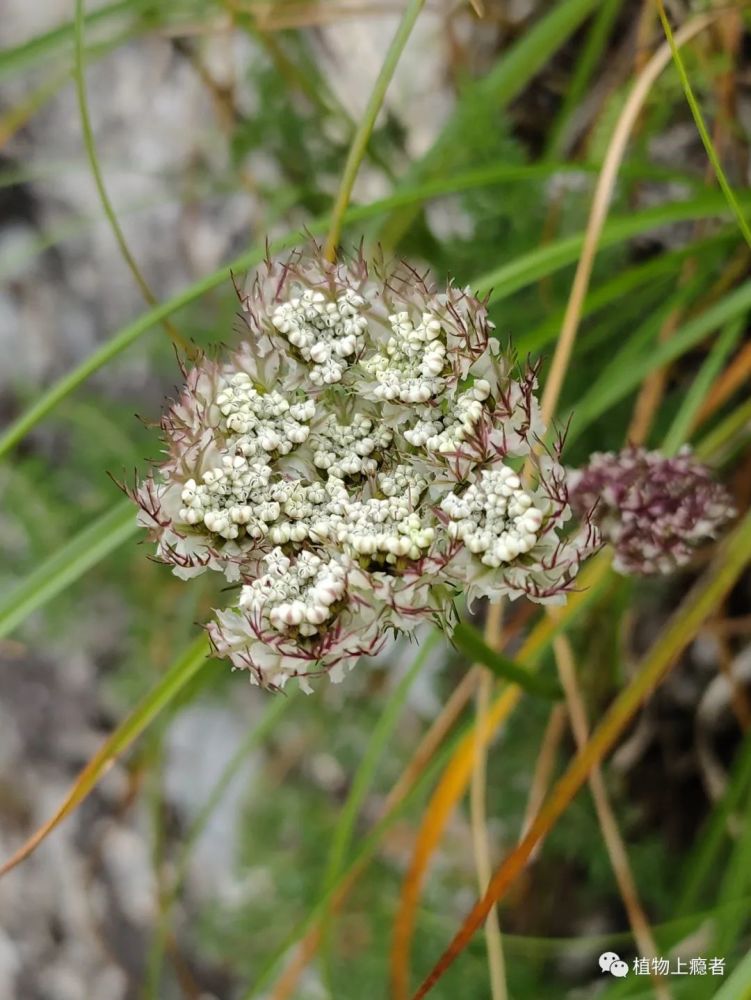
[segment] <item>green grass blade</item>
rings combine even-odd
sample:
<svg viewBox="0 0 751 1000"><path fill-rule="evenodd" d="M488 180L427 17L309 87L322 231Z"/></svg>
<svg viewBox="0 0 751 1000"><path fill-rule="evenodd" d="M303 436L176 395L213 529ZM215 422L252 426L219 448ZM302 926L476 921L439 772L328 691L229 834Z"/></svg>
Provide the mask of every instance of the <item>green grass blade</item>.
<svg viewBox="0 0 751 1000"><path fill-rule="evenodd" d="M354 874L371 860L386 832L402 814L420 791L430 786L442 771L462 734L462 730L458 730L447 739L445 744L432 760L396 807L374 825L367 835L359 842L356 852L336 881L285 938L281 945L270 955L254 979L240 995L241 1000L250 1000L265 995L279 964L284 957L325 914L338 890Z"/></svg>
<svg viewBox="0 0 751 1000"><path fill-rule="evenodd" d="M261 719L247 733L228 762L203 805L194 818L182 842L168 896L163 903L156 932L153 937L148 959L147 982L144 995L147 1000L159 1000L162 995L160 981L161 965L168 934L170 912L177 900L188 873L189 862L194 848L215 810L250 753L267 737L283 714L292 703L299 689L293 688L282 694L269 697Z"/></svg>
<svg viewBox="0 0 751 1000"><path fill-rule="evenodd" d="M156 298L140 269L131 251L108 193L100 163L90 116L86 80L85 23L85 0L75 0L74 39L74 63L73 72L85 149L101 206L114 237L121 255L132 275L146 303L151 306L157 305ZM165 331L172 341L190 357L192 350L168 319L163 320Z"/></svg>
<svg viewBox="0 0 751 1000"><path fill-rule="evenodd" d="M346 856L351 844L356 821L376 773L378 765L404 705L412 685L439 639L439 634L433 631L421 645L412 663L387 700L370 737L365 752L355 773L350 790L333 834L322 882L322 894L326 895L336 883L344 866ZM327 920L323 933L325 939L329 940Z"/></svg>
<svg viewBox="0 0 751 1000"><path fill-rule="evenodd" d="M704 363L692 382L673 420L662 447L664 454L673 455L688 440L694 420L712 384L719 374L726 360L744 333L745 327L743 318L736 318L727 324L716 340Z"/></svg>
<svg viewBox="0 0 751 1000"><path fill-rule="evenodd" d="M494 650L486 644L482 636L471 626L465 623L459 623L454 631L452 638L459 649L466 654L470 662L480 663L492 672L498 678L517 685L531 695L551 700L559 700L562 696L562 691L556 683L552 683L520 666L507 656Z"/></svg>
<svg viewBox="0 0 751 1000"><path fill-rule="evenodd" d="M497 301L577 260L583 244L584 234L578 233L560 239L521 256L469 282L482 294L490 293L490 302ZM696 199L667 203L623 216L611 217L604 226L599 243L600 249L618 244L664 224L727 215L727 206L720 194L708 194Z"/></svg>
<svg viewBox="0 0 751 1000"><path fill-rule="evenodd" d="M44 61L48 61L59 50L72 49L74 34L74 25L72 21L0 53L0 80ZM139 7L150 5L151 0L120 0L116 2L87 13L85 21L87 28L93 28L96 24L128 14Z"/></svg>
<svg viewBox="0 0 751 1000"><path fill-rule="evenodd" d="M72 20L0 53L0 81L43 63L47 63L59 55L70 55L74 41L74 21ZM159 11L158 0L118 0L87 13L85 19L86 31L124 17L136 17ZM200 9L195 1L188 5L183 0L173 0L168 9L171 16L180 13L198 13Z"/></svg>
<svg viewBox="0 0 751 1000"><path fill-rule="evenodd" d="M741 433L751 425L751 398L738 406L730 413L715 427L703 437L696 446L696 454L706 460L710 460L736 436Z"/></svg>
<svg viewBox="0 0 751 1000"><path fill-rule="evenodd" d="M6 454L62 400L97 371L121 353L158 322L225 282L231 271L241 271L257 264L265 255L265 247L255 247L157 307L145 313L122 329L77 367L52 386L12 423L0 440L0 457ZM473 283L481 292L493 288L491 299L497 300L576 260L583 241L583 234L578 234L532 252ZM711 217L726 211L724 199L717 195L708 195L698 199L659 206L621 218L611 219L603 229L601 246L612 245L669 222ZM432 196L461 189L461 178L435 183L365 206L351 208L347 214L348 221L360 221L381 214L398 201L402 203L420 201ZM302 239L297 233L271 244L272 253L296 245ZM314 235L327 231L327 216L313 221L306 227ZM489 183L489 173L484 173L482 183ZM471 178L472 184L479 181L476 172Z"/></svg>
<svg viewBox="0 0 751 1000"><path fill-rule="evenodd" d="M29 575L0 604L0 637L6 636L29 615L56 596L137 532L136 514L133 503L129 500L123 500L73 537Z"/></svg>
<svg viewBox="0 0 751 1000"><path fill-rule="evenodd" d="M746 737L733 765L731 777L722 799L715 804L705 828L691 854L683 872L681 893L674 913L679 917L688 914L699 904L702 891L711 879L716 877L721 852L726 842L728 819L751 790L751 735Z"/></svg>
<svg viewBox="0 0 751 1000"><path fill-rule="evenodd" d="M745 954L743 959L730 976L713 996L713 1000L751 1000L751 950Z"/></svg>
<svg viewBox="0 0 751 1000"><path fill-rule="evenodd" d="M201 634L173 664L152 690L117 728L82 770L58 809L0 868L0 878L30 855L49 834L86 798L119 756L123 754L151 723L208 664L209 647L207 638Z"/></svg>
<svg viewBox="0 0 751 1000"><path fill-rule="evenodd" d="M696 126L720 187L735 217L746 242L751 248L751 230L723 169L711 138L705 124L702 113L692 89L681 53L674 39L662 0L658 0L658 11L677 71L688 103L695 121Z"/></svg>
<svg viewBox="0 0 751 1000"><path fill-rule="evenodd" d="M567 440L570 445L594 421L638 386L647 375L677 358L720 328L751 310L751 281L745 283L701 314L685 324L667 341L654 347L649 354L633 359L627 367L613 367L611 377L606 381L599 380L589 393L576 404L574 417Z"/></svg>
<svg viewBox="0 0 751 1000"><path fill-rule="evenodd" d="M449 175L461 149L461 134L464 117L476 113L476 106L485 106L490 100L499 111L510 103L577 29L597 5L598 0L566 0L558 3L512 46L484 78L467 87L458 107L441 132L434 144L421 160L408 170L402 186L411 186L428 177L438 174ZM416 206L412 205L407 209L391 214L381 229L378 240L388 248L395 247L417 214Z"/></svg>
<svg viewBox="0 0 751 1000"><path fill-rule="evenodd" d="M380 71L371 92L360 122L355 131L341 178L340 185L332 210L330 226L324 249L324 255L329 259L335 259L340 240L343 222L358 172L365 154L387 91L409 38L423 8L425 0L408 0L403 15L388 49Z"/></svg>
<svg viewBox="0 0 751 1000"><path fill-rule="evenodd" d="M622 0L603 0L599 10L593 18L586 40L567 88L562 106L551 129L545 152L545 159L555 159L563 155L567 138L566 131L575 112L586 94L593 74L607 46L609 35L620 9Z"/></svg>
<svg viewBox="0 0 751 1000"><path fill-rule="evenodd" d="M721 876L717 900L721 906L732 903L747 894L751 877L751 824L748 819L749 812L748 789L747 794L741 809L744 820L741 824L739 832ZM714 920L716 954L728 956L733 952L740 937L745 931L747 922L730 916Z"/></svg>
<svg viewBox="0 0 751 1000"><path fill-rule="evenodd" d="M643 262L633 265L589 291L582 309L582 317L586 317L628 296L653 282L674 278L678 265L695 254L706 251L736 235L734 227L729 230L724 230L684 247L656 255ZM532 330L521 332L512 339L520 355L537 352L555 339L559 331L565 312L565 306L558 309ZM585 335L583 339L586 345L588 339Z"/></svg>
<svg viewBox="0 0 751 1000"><path fill-rule="evenodd" d="M437 645L439 634L433 631L422 643L412 663L386 702L372 733L364 754L356 772L346 801L333 835L323 880L324 891L328 891L339 875L352 839L355 822L376 772L377 766L403 707L412 685L433 649Z"/></svg>

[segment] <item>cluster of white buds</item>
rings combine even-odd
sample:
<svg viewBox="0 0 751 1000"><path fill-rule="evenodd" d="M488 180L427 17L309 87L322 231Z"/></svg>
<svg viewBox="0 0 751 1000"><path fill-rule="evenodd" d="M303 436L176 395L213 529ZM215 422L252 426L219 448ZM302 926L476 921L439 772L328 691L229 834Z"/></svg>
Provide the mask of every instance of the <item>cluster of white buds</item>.
<svg viewBox="0 0 751 1000"><path fill-rule="evenodd" d="M395 565L401 557L414 561L419 559L428 552L435 538L435 531L430 523L423 523L408 495L383 499L372 498L350 504L344 515L335 526L335 537L344 548L360 557L364 556L375 562L379 559L388 564Z"/></svg>
<svg viewBox="0 0 751 1000"><path fill-rule="evenodd" d="M366 301L354 289L346 288L333 301L321 290L305 289L302 294L277 305L271 316L272 325L298 350L305 361L311 362L309 377L312 384L319 387L339 382L350 361L361 351L368 323L361 311Z"/></svg>
<svg viewBox="0 0 751 1000"><path fill-rule="evenodd" d="M447 525L448 535L463 542L471 553L479 556L483 564L495 568L513 561L521 554L528 552L535 546L545 513L535 506L532 498L522 487L520 477L509 466L503 466L482 472L478 481L461 494L448 494L440 505L450 519Z"/></svg>
<svg viewBox="0 0 751 1000"><path fill-rule="evenodd" d="M263 453L285 455L307 439L310 432L309 422L315 414L315 402L307 398L292 403L277 391L261 393L254 388L252 380L246 372L239 372L224 380L216 400L227 434L234 437L234 443L238 451L247 456L253 456Z"/></svg>
<svg viewBox="0 0 751 1000"><path fill-rule="evenodd" d="M333 415L328 418L322 427L317 430L314 441L315 451L313 458L315 466L329 475L342 479L359 475L372 475L378 473L379 463L374 454L381 453L388 448L394 438L391 431L384 427L375 427L373 419L362 413L355 413L350 424L343 424Z"/></svg>
<svg viewBox="0 0 751 1000"><path fill-rule="evenodd" d="M208 531L229 539L237 539L242 525L253 538L260 538L262 533L259 524L275 521L279 513L278 505L270 504L266 498L266 492L272 472L268 465L257 463L250 464L244 454L223 455L220 467L208 469L202 475L201 485L191 478L184 484L181 494L180 522L193 526L202 523Z"/></svg>
<svg viewBox="0 0 751 1000"><path fill-rule="evenodd" d="M447 348L442 338L442 324L438 316L424 311L418 324L414 325L407 310L387 316L393 332L384 349L363 360L363 369L375 377L377 385L373 392L374 399L391 401L398 400L403 403L425 403L439 394L445 385L445 380L441 377L447 366Z"/></svg>
<svg viewBox="0 0 751 1000"><path fill-rule="evenodd" d="M483 379L478 379L471 389L457 396L450 411L444 414L438 409L425 406L416 408L417 420L410 428L404 431L405 440L415 447L446 454L455 452L474 432L483 415L483 403L491 393L489 383Z"/></svg>
<svg viewBox="0 0 751 1000"><path fill-rule="evenodd" d="M428 487L428 478L407 465L398 465L385 472L379 472L376 479L378 492L385 497L401 496L408 498L413 505Z"/></svg>
<svg viewBox="0 0 751 1000"><path fill-rule="evenodd" d="M218 613L208 628L214 647L261 684L274 687L324 671L336 678L361 655L376 650L389 632L412 627L419 617L453 623L455 597L525 595L536 601L562 600L595 540L590 531L569 532L565 480L556 455L536 456L541 428L537 410L535 371L517 371L515 359L494 339L484 303L452 285L440 293L405 264L390 269L380 262L327 263L317 247L281 262L268 260L240 296L248 337L222 361L202 361L186 377L186 389L162 420L168 459L135 492L141 519L156 539L158 556L185 578L210 568L241 584L235 605ZM527 463L533 485L524 485L515 469Z"/></svg>
<svg viewBox="0 0 751 1000"><path fill-rule="evenodd" d="M267 620L271 627L282 633L296 627L302 636L314 636L325 623L336 615L331 607L344 596L346 589L346 567L335 559L325 563L321 557L304 549L294 564L278 547L263 559L267 567L267 573L242 588L239 606Z"/></svg>

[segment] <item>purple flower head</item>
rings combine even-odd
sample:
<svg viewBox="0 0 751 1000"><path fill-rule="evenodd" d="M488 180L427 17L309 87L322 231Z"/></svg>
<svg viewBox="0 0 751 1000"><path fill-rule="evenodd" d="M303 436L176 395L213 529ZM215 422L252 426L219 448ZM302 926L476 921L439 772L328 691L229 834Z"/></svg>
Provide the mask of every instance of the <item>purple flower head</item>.
<svg viewBox="0 0 751 1000"><path fill-rule="evenodd" d="M712 480L710 471L693 456L687 447L671 458L643 448L629 447L617 453L594 453L586 467L569 472L568 481L572 509L581 516L591 513L605 540L615 549L614 568L625 575L667 574L689 561L697 547L717 534L719 529L736 514L731 499L725 488Z"/></svg>

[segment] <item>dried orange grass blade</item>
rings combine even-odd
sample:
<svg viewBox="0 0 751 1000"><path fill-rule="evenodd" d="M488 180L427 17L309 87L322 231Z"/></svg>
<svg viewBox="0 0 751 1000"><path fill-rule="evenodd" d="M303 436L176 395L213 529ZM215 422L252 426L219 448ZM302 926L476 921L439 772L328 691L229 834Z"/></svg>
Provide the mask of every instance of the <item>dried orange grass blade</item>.
<svg viewBox="0 0 751 1000"><path fill-rule="evenodd" d="M737 390L751 377L751 343L742 348L729 366L717 379L709 393L696 418L696 424L700 424L707 419Z"/></svg>
<svg viewBox="0 0 751 1000"><path fill-rule="evenodd" d="M751 559L751 513L749 513L722 546L709 568L688 595L659 638L644 658L634 678L615 700L585 746L579 751L566 771L556 784L525 837L507 856L496 871L486 894L477 902L446 950L412 998L422 1000L464 950L476 931L482 926L491 908L502 899L507 890L526 865L537 844L548 834L593 770L613 747L643 702L661 681L681 653L692 640L705 620L725 597Z"/></svg>
<svg viewBox="0 0 751 1000"><path fill-rule="evenodd" d="M383 806L381 822L391 815L400 805L419 779L468 702L477 683L479 674L477 670L471 670L463 677L419 744L410 761L387 796ZM298 981L308 963L312 960L322 939L322 924L319 920L307 933L300 943L291 962L277 982L270 995L270 1000L289 1000L294 996ZM367 861L356 866L340 887L332 900L330 911L334 912L342 906L352 888L367 866Z"/></svg>
<svg viewBox="0 0 751 1000"><path fill-rule="evenodd" d="M425 876L432 856L439 843L452 812L467 790L471 777L477 745L487 745L521 698L521 689L513 686L503 691L489 708L481 734L472 726L461 740L438 785L423 816L410 867L403 883L399 909L395 919L391 955L391 972L392 994L396 1000L404 1000L408 995L409 965L416 910ZM581 574L579 590L572 594L567 605L555 619L547 615L533 630L516 657L520 663L528 662L549 642L558 628L575 614L594 592L595 588L605 577L610 565L610 557L604 553L593 559Z"/></svg>
<svg viewBox="0 0 751 1000"><path fill-rule="evenodd" d="M415 913L425 875L431 858L440 840L451 813L465 792L473 770L477 745L485 745L514 708L522 693L520 688L510 686L492 705L485 716L483 728L477 734L474 727L463 737L426 809L416 843L411 864L403 884L400 907L395 920L391 964L392 996L397 1000L406 1000L409 994L409 958Z"/></svg>

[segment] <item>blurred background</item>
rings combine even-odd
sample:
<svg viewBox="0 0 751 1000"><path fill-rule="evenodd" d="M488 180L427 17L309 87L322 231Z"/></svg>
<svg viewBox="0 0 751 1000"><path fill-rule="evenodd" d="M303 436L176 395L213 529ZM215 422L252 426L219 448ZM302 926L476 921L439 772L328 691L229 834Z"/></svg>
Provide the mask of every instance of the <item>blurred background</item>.
<svg viewBox="0 0 751 1000"><path fill-rule="evenodd" d="M305 227L322 237L348 148L404 6L387 0L120 0L85 4L85 94L94 138L88 156L74 79L76 53L71 0L0 0L0 421L8 427L53 385L148 310L105 216L89 162L92 148L131 253L159 303L189 291L171 321L199 347L233 342L237 301L226 266L269 240L295 241ZM321 683L312 696L275 699L220 663L201 672L34 855L0 881L0 999L111 1000L268 996L334 874L353 862L419 743L471 666L445 639L423 637L395 642L337 686ZM653 0L485 0L472 5L428 0L389 89L352 196L362 215L345 227L345 246L364 239L489 293L498 334L547 368L564 312L600 167L634 81L666 38ZM8 450L0 467L0 621L8 625L0 642L0 852L3 860L55 810L81 767L191 641L221 596L218 581L203 575L187 587L150 559L115 483L141 476L160 450L154 422L182 379L172 345L157 322L150 322ZM558 414L561 427L573 412L565 458L572 466L633 436L655 446L676 433L697 445L745 509L751 489L747 280L751 254L715 181L675 67L669 63L650 90L619 173ZM661 952L725 957L728 975L747 951L751 893L750 578L747 573L696 636L667 680L642 710L606 767L606 780L644 908ZM653 996L648 976L609 980L597 966L601 951L639 956L587 789L580 793L500 908L510 998ZM471 701L427 765L399 815L375 838L372 858L288 996L306 1000L386 997L395 913L428 802L461 728L473 718ZM728 178L748 213L751 37L745 4L666 2L674 29L707 10L711 21L683 50L685 66ZM612 576L570 631L590 718L598 718L705 566L704 559L672 578L637 586ZM500 731L488 756L487 826L494 863L517 841L547 748L549 782L571 757L575 745L562 716L552 728L549 704L527 696ZM419 901L411 952L414 984L429 970L477 896L470 813L463 803L449 815ZM431 995L439 999L491 997L481 933ZM674 996L713 997L723 980L696 976L669 979ZM513 605L512 653L539 611ZM671 337L679 345L666 368L648 360Z"/></svg>

